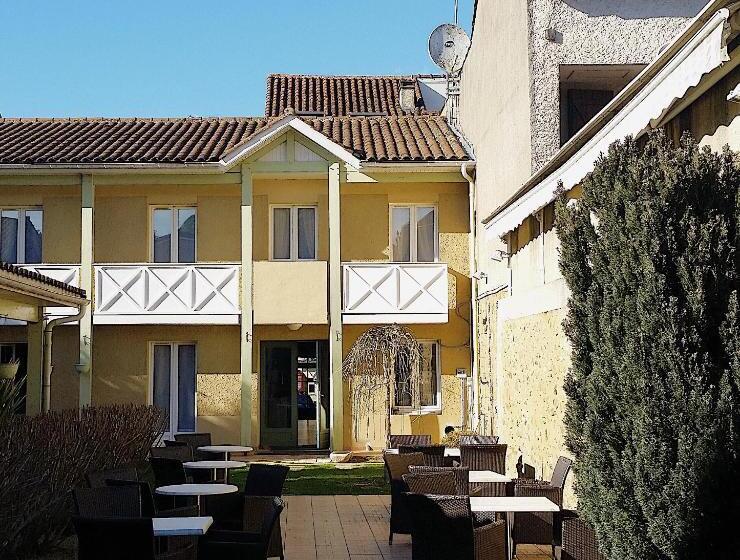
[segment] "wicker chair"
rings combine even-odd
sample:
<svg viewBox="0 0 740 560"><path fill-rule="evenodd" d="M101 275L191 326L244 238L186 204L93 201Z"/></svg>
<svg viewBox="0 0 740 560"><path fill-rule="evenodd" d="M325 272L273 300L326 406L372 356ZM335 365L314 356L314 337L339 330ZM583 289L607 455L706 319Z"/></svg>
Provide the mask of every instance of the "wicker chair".
<svg viewBox="0 0 740 560"><path fill-rule="evenodd" d="M400 445L398 449L399 454L420 453L424 453L425 465L438 467L447 466L452 466L451 458L445 457L445 445L415 445L411 446L405 445Z"/></svg>
<svg viewBox="0 0 740 560"><path fill-rule="evenodd" d="M429 496L411 493L406 495L409 509L413 512L412 548L412 559L417 560L448 560L453 558L457 560L504 560L506 556L506 530L504 522L496 522L476 527L470 508L469 498L457 496Z"/></svg>
<svg viewBox="0 0 740 560"><path fill-rule="evenodd" d="M117 487L75 488L72 493L75 511L77 515L90 518L133 518L142 516L142 501L138 486Z"/></svg>
<svg viewBox="0 0 740 560"><path fill-rule="evenodd" d="M402 475L402 479L408 487L410 492L418 494L433 495L459 495L454 474L450 472L416 472Z"/></svg>
<svg viewBox="0 0 740 560"><path fill-rule="evenodd" d="M141 515L144 517L196 517L200 515L197 504L179 507L162 508L155 500L149 483L145 481L135 481L107 480L108 487L119 488L136 488L139 493L141 501ZM169 503L173 503L170 497Z"/></svg>
<svg viewBox="0 0 740 560"><path fill-rule="evenodd" d="M410 466L408 471L412 474L423 473L429 473L448 472L452 473L455 479L456 488L455 491L450 493L456 495L478 495L480 492L480 486L471 487L469 481L469 471L468 467L444 467L422 466Z"/></svg>
<svg viewBox="0 0 740 560"><path fill-rule="evenodd" d="M408 487L401 477L409 472L409 467L415 465L424 465L424 457L423 453L399 454L384 453L385 466L391 489L391 508L389 538L389 544L392 544L394 534L411 534L411 521L404 494L408 492Z"/></svg>
<svg viewBox="0 0 740 560"><path fill-rule="evenodd" d="M282 500L277 497L259 497L262 504L263 512L259 532L221 530L217 529L209 531L207 535L200 540L199 560L248 560L255 559L263 560L274 555L271 549L272 538L276 531L280 532L279 518L284 506Z"/></svg>
<svg viewBox="0 0 740 560"><path fill-rule="evenodd" d="M460 462L460 466L466 466L472 471L493 471L504 475L506 471L505 465L507 448L507 444L486 444L484 445L462 445L460 449L461 453ZM481 496L505 496L507 493L507 485L504 483L483 483L481 486Z"/></svg>
<svg viewBox="0 0 740 560"><path fill-rule="evenodd" d="M174 436L176 442L183 443L189 447L195 460L221 460L225 459L226 455L225 453L220 453L201 451L198 450L199 447L208 446L212 445L211 433L181 433Z"/></svg>
<svg viewBox="0 0 740 560"><path fill-rule="evenodd" d="M554 514L549 512L539 512L535 513L516 513L514 517L514 524L512 537L514 544L514 554L518 544L551 545L553 557L555 553L555 541ZM517 481L514 492L515 496L534 497L545 497L562 508L562 490L546 484L541 484L524 481Z"/></svg>
<svg viewBox="0 0 740 560"><path fill-rule="evenodd" d="M585 521L577 517L570 517L563 520L562 525L562 539L561 560L606 560L606 558L599 550L596 534L592 527Z"/></svg>
<svg viewBox="0 0 740 560"><path fill-rule="evenodd" d="M181 462L193 461L193 456L192 449L186 445L183 446L179 445L178 446L156 447L152 447L150 450L150 458L159 458L174 459Z"/></svg>
<svg viewBox="0 0 740 560"><path fill-rule="evenodd" d="M572 460L562 456L558 458L558 459L552 474L550 482L551 486L557 487L564 490L566 480L572 466Z"/></svg>
<svg viewBox="0 0 740 560"><path fill-rule="evenodd" d="M401 446L407 446L430 445L432 444L432 440L431 435L390 435L389 438L390 448L398 448Z"/></svg>
<svg viewBox="0 0 740 560"><path fill-rule="evenodd" d="M117 468L100 471L89 472L85 476L87 483L90 488L103 488L107 486L106 481L112 479L134 481L138 480L138 474L136 468L131 466Z"/></svg>
<svg viewBox="0 0 740 560"><path fill-rule="evenodd" d="M155 553L155 543L151 518L91 518L75 516L72 518L78 540L78 560L99 560L103 557L107 560L129 560L133 559L142 560L195 560L197 551L195 542L191 541L185 546L172 549L165 552Z"/></svg>
<svg viewBox="0 0 740 560"><path fill-rule="evenodd" d="M214 528L218 530L257 532L261 530L266 510L272 507L269 498L282 496L285 481L290 470L288 466L253 463L249 467L243 493L204 497L203 501L206 513L214 518ZM269 549L270 557L278 556L284 559L282 536L279 524L274 530L270 542Z"/></svg>
<svg viewBox="0 0 740 560"><path fill-rule="evenodd" d="M493 445L498 444L499 440L499 436L481 435L461 435L459 445Z"/></svg>
<svg viewBox="0 0 740 560"><path fill-rule="evenodd" d="M187 443L182 441L168 440L163 440L164 446L167 447L179 447L186 446L187 448Z"/></svg>

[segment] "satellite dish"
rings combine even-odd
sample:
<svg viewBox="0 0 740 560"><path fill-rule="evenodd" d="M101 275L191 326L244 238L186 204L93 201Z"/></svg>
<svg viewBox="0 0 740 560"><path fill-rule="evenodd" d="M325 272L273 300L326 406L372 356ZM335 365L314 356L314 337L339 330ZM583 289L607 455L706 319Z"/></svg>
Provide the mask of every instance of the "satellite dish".
<svg viewBox="0 0 740 560"><path fill-rule="evenodd" d="M451 24L442 24L435 29L430 36L429 41L429 53L432 60L449 75L457 75L461 70L471 43L470 39L466 33L461 27Z"/></svg>

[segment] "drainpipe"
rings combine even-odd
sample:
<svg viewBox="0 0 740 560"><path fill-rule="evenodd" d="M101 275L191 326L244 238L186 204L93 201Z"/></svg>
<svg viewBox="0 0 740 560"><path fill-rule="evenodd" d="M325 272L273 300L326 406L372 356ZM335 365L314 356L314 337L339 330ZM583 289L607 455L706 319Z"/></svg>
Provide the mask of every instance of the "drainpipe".
<svg viewBox="0 0 740 560"><path fill-rule="evenodd" d="M476 238L476 186L475 181L469 171L470 162L462 162L460 171L462 176L469 182L469 261L471 281L471 349L473 393L473 418L471 418L470 427L478 430L479 404L478 353L477 349L478 337L478 326L477 322L478 308L478 280L476 276L478 272Z"/></svg>
<svg viewBox="0 0 740 560"><path fill-rule="evenodd" d="M42 391L42 412L48 412L50 408L50 396L52 365L52 331L55 326L80 320L84 315L89 302L85 301L79 306L77 314L70 316L62 317L54 319L48 322L44 328L43 335L43 368Z"/></svg>

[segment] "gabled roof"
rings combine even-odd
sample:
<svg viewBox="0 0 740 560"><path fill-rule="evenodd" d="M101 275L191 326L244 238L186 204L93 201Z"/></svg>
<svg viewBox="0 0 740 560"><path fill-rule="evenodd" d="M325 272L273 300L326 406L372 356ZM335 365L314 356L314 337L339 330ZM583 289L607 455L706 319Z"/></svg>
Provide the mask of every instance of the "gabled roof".
<svg viewBox="0 0 740 560"><path fill-rule="evenodd" d="M85 290L70 285L60 281L27 269L5 262L0 261L0 270L17 278L22 281L29 280L47 287L55 288L74 297L85 299L86 295Z"/></svg>
<svg viewBox="0 0 740 560"><path fill-rule="evenodd" d="M266 116L275 117L284 115L287 108L299 114L314 113L318 116L333 116L342 117L360 114L376 114L381 113L389 116L440 114L426 106L420 83L421 78L437 79L442 76L332 76L273 74L267 77ZM404 80L413 83L415 90L415 111L402 111L399 101L399 90Z"/></svg>
<svg viewBox="0 0 740 560"><path fill-rule="evenodd" d="M34 166L87 167L114 165L186 165L223 164L224 157L266 130L283 122L287 118L225 117L201 118L188 117L165 119L120 118L46 119L0 119L0 167ZM443 116L409 116L405 117L375 117L301 118L300 121L361 161L382 163L463 161L471 159L459 139Z"/></svg>

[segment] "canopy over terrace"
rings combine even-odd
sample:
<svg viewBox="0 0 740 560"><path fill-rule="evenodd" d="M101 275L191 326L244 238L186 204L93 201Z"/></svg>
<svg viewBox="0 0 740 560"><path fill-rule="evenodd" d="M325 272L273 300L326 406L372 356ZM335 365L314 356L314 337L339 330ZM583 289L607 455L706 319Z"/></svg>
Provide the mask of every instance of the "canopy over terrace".
<svg viewBox="0 0 740 560"><path fill-rule="evenodd" d="M28 325L28 351L26 413L33 413L49 409L50 393L52 329L56 324L78 320L78 314L55 319L44 325L44 307L68 307L75 308L81 313L85 306L89 303L83 290L45 276L4 262L0 262L0 314L3 318L25 321Z"/></svg>

